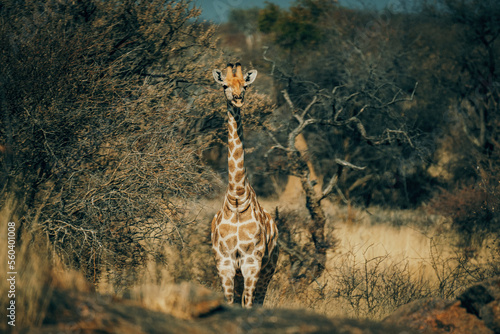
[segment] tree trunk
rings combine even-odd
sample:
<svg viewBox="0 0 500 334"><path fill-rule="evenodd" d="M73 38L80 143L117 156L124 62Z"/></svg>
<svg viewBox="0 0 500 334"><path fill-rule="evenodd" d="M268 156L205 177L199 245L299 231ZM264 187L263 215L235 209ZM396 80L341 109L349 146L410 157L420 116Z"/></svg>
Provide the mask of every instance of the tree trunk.
<svg viewBox="0 0 500 334"><path fill-rule="evenodd" d="M306 157L303 151L289 152L289 161L293 161L291 168L292 174L299 177L303 190L305 194L306 204L311 219L307 226L311 236L314 246L315 247L310 250L316 252L312 262L303 264L307 267L307 272L314 278L320 276L325 268L326 260L326 251L332 244L326 240L325 235L326 216L321 206L321 195L316 190L313 184L310 180L311 173L310 168L311 164Z"/></svg>
<svg viewBox="0 0 500 334"><path fill-rule="evenodd" d="M325 233L326 217L320 203L320 197L316 192L308 177L308 173L306 173L301 179L302 187L305 193L306 199L306 206L311 217L311 220L308 225L308 229L310 233L315 247L317 264L316 262L313 273L315 277L320 276L325 268L326 260L326 251L331 246L325 237Z"/></svg>
<svg viewBox="0 0 500 334"><path fill-rule="evenodd" d="M310 160L306 158L308 149L308 147L303 134L299 133L295 139L295 149L300 153L300 157L304 159L310 174L309 179L316 181L313 187L316 193L319 194L321 193L322 185L322 178L318 177L315 172L314 167ZM301 196L302 191L301 190L301 178L297 176L293 175L289 175L287 183L283 192L282 196L288 203L290 199L295 199ZM299 173L303 173L300 170Z"/></svg>

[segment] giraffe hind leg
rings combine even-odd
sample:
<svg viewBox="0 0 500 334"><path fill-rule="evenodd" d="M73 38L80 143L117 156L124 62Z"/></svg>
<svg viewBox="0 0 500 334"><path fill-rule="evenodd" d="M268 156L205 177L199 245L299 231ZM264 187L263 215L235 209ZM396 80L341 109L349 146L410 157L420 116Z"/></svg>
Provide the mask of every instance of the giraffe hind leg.
<svg viewBox="0 0 500 334"><path fill-rule="evenodd" d="M278 247L275 247L266 266L264 266L261 270L260 278L257 283L254 300L254 304L263 305L269 284L275 272L279 254Z"/></svg>

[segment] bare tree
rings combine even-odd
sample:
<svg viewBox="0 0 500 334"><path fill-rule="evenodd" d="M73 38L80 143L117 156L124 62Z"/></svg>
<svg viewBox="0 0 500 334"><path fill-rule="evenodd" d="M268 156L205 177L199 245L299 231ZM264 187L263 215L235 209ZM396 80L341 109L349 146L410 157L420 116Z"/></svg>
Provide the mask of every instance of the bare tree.
<svg viewBox="0 0 500 334"><path fill-rule="evenodd" d="M378 133L374 134L369 133L362 119L363 113L388 108L394 104L412 100L414 96L414 91L408 96L403 96L400 90L396 92L389 101L382 102L374 96L359 91L349 94L342 93L344 86L335 86L332 91L319 90L311 99L305 108L297 108L286 90L282 91L284 99L291 112L292 126L286 131L285 140L279 140L270 127L265 125L274 144L265 155L269 156L273 151L282 151L286 156L288 173L299 178L306 198L306 206L309 212L311 220L307 227L311 235L316 254L315 275L321 274L326 260L326 251L335 245L335 241L325 235L326 216L320 202L334 193L338 195L344 202L348 201L339 186L339 182L346 168L359 171L365 170L366 166L360 166L348 161L343 157L336 157L334 161L337 169L319 192L314 189L318 181L311 179L312 170L311 155L297 148L296 143L297 137L307 132L308 128L317 125L324 127L341 130L349 129L355 131L367 144L375 149L376 146L389 145L397 141L401 141L413 147L412 141L409 135L405 130L388 128L376 129ZM346 109L351 101L357 99L361 95L367 95L369 103L365 104L352 114L346 117ZM333 117L328 117L328 113L324 112L326 108L334 110Z"/></svg>

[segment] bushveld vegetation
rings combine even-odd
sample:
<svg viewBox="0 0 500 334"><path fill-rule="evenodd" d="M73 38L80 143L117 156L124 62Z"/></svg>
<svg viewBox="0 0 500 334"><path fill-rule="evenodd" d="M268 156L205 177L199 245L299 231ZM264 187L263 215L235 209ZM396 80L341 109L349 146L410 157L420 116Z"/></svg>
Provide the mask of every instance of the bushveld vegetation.
<svg viewBox="0 0 500 334"><path fill-rule="evenodd" d="M307 307L326 314L380 318L406 302L426 296L452 297L471 283L500 273L499 215L500 205L500 104L499 65L500 5L495 1L438 1L432 6L423 1L417 8L392 8L379 12L341 8L332 0L300 0L287 10L271 4L262 9L233 10L227 23L217 26L198 20L200 11L189 1L74 1L0 0L0 177L1 229L5 232L7 221L16 221L20 271L45 278L36 283L26 274L20 284L23 305L30 310L19 323L34 326L42 322L46 282L57 272L79 273L100 291L151 301L165 282L188 280L219 290L209 239L209 222L218 208L226 177L224 97L212 83L211 70L237 60L260 73L255 85L247 95L243 118L246 128L247 170L255 190L279 222L281 259L266 301L267 306ZM8 289L2 281L0 291Z"/></svg>

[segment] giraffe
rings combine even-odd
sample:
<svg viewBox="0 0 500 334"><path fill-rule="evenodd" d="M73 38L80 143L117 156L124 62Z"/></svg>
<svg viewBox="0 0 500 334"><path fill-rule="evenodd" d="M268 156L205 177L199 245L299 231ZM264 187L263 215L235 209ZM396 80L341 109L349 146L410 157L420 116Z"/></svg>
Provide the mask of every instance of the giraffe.
<svg viewBox="0 0 500 334"><path fill-rule="evenodd" d="M244 94L247 86L253 82L257 75L257 70L252 70L243 75L241 65L237 62L235 75L232 64L227 65L225 78L218 69L213 70L213 75L216 82L223 86L227 103L228 125L228 186L222 208L217 213L212 221L211 230L212 245L214 250L217 268L228 304L232 304L240 298L242 306L248 308L252 307L253 303L259 304L263 303L267 287L275 271L278 255L277 239L278 235L277 227L271 215L260 206L255 193L248 180L244 163L243 132L240 114L240 109L244 103ZM243 293L239 292L244 284Z"/></svg>

